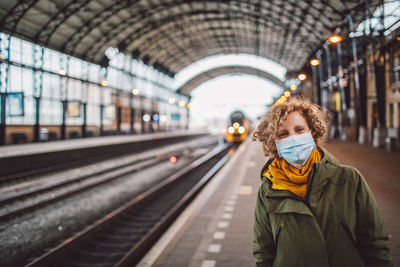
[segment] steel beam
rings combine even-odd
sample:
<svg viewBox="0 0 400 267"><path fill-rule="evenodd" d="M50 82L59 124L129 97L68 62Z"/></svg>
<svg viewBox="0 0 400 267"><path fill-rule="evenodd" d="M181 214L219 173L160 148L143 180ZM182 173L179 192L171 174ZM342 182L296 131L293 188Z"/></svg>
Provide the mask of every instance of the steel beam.
<svg viewBox="0 0 400 267"><path fill-rule="evenodd" d="M7 13L7 14L3 16L2 20L0 22L0 32L5 32L9 34L10 35L15 35L17 31L17 27L19 23L25 15L39 0L19 0Z"/></svg>

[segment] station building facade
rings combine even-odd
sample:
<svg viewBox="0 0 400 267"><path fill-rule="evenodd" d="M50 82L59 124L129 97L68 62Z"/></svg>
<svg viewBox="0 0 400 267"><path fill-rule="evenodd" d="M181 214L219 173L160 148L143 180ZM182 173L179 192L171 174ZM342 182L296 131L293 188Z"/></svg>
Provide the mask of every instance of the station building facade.
<svg viewBox="0 0 400 267"><path fill-rule="evenodd" d="M188 105L190 100L189 96L175 92L173 77L120 52L114 48L106 50L107 60L103 65L97 65L32 43L0 32L0 79L1 106L0 143L7 144L116 134L141 133L179 129L186 128L188 124Z"/></svg>

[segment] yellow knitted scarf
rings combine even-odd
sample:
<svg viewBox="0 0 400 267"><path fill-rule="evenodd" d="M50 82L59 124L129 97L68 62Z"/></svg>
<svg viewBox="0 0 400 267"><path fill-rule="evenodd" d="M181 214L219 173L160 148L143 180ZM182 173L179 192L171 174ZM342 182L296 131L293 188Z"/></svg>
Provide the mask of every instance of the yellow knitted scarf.
<svg viewBox="0 0 400 267"><path fill-rule="evenodd" d="M263 173L263 176L271 180L273 189L284 190L288 190L301 198L305 199L306 195L306 191L310 172L314 163L321 160L323 154L314 148L309 158L300 170L291 165L285 160L283 158L275 159Z"/></svg>

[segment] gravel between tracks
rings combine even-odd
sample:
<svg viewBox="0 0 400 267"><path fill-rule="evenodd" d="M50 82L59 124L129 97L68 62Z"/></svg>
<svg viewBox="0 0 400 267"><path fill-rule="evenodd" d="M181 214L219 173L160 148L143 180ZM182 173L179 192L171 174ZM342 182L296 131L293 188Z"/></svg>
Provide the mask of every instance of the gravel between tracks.
<svg viewBox="0 0 400 267"><path fill-rule="evenodd" d="M75 232L79 231L87 225L91 224L111 211L125 203L178 169L187 165L190 159L183 159L174 164L167 162L149 168L144 171L126 175L112 182L92 189L80 194L72 196L65 200L49 205L44 208L22 216L9 221L0 223L0 266L22 266L27 263L32 255L39 255L43 253L43 249L54 246L63 240L69 237ZM191 155L208 152L203 149L194 154L192 151Z"/></svg>

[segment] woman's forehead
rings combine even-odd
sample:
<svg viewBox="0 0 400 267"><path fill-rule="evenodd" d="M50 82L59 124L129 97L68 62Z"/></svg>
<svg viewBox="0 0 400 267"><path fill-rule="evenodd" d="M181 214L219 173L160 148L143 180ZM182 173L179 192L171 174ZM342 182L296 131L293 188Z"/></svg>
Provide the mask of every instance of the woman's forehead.
<svg viewBox="0 0 400 267"><path fill-rule="evenodd" d="M280 125L280 129L282 127L288 126L303 125L307 125L307 122L303 115L297 111L292 111L294 112L289 113L286 118L284 119Z"/></svg>

